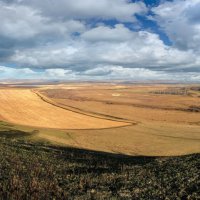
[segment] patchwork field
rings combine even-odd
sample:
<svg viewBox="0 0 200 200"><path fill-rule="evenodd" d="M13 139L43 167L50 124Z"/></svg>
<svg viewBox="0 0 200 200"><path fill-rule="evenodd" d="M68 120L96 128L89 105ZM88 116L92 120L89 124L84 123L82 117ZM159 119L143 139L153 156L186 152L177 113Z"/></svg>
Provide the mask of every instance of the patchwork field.
<svg viewBox="0 0 200 200"><path fill-rule="evenodd" d="M24 85L18 86L12 85L6 88L2 87L0 90L0 101L1 119L15 125L18 129L36 133L35 138L47 140L54 144L92 150L115 153L134 155L166 156L187 154L200 152L200 92L197 85L183 85L149 84L144 85L130 84L86 83L79 84L73 83L74 84L41 85L35 88L30 88Z"/></svg>

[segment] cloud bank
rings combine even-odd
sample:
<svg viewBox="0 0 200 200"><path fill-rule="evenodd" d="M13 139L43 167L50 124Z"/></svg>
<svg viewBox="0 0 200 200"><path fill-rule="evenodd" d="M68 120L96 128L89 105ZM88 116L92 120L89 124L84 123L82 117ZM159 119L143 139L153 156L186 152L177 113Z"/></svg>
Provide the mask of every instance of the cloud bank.
<svg viewBox="0 0 200 200"><path fill-rule="evenodd" d="M184 0L164 1L156 6L148 6L140 1L133 2L126 0L103 0L99 1L91 0L79 0L75 1L71 0L59 0L59 2L48 0L15 0L5 1L1 0L0 3L0 76L1 79L14 78L32 78L65 79L74 80L78 79L91 80L91 79L98 80L120 79L127 80L166 80L199 81L200 75L200 0L182 1ZM162 36L163 34L170 42L169 44ZM143 26L145 23L150 24L148 27Z"/></svg>

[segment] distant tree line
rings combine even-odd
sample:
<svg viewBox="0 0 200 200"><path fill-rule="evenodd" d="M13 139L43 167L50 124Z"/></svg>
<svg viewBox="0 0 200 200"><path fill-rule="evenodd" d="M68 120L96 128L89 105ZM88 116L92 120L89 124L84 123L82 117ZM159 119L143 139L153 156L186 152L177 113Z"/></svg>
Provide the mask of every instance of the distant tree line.
<svg viewBox="0 0 200 200"><path fill-rule="evenodd" d="M200 87L192 87L189 89L196 91L200 91Z"/></svg>
<svg viewBox="0 0 200 200"><path fill-rule="evenodd" d="M151 93L155 94L159 94L172 95L188 95L188 88L184 87L185 88L171 88L164 90L160 90L152 91Z"/></svg>

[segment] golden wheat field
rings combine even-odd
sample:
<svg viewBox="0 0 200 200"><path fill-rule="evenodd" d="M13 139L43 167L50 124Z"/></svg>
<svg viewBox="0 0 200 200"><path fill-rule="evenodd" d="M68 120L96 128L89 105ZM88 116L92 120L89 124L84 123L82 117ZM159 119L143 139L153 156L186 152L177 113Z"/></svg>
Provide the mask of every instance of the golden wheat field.
<svg viewBox="0 0 200 200"><path fill-rule="evenodd" d="M179 155L191 153L195 153L200 151L200 95L199 86L181 85L151 84L126 84L90 83L79 84L75 83L63 84L39 86L35 88L19 88L16 86L0 89L0 114L1 120L18 125L20 129L37 130L38 134L34 137L44 139L56 144L61 145L108 152L135 155L157 155L161 156L172 155Z"/></svg>
<svg viewBox="0 0 200 200"><path fill-rule="evenodd" d="M61 108L53 105L44 101L35 93L29 89L4 89L0 91L0 108L2 117L7 121L12 123L31 126L38 127L54 128L65 129L91 129L106 128L123 126L128 125L128 123L120 122L109 120L92 117L77 113L67 110Z"/></svg>

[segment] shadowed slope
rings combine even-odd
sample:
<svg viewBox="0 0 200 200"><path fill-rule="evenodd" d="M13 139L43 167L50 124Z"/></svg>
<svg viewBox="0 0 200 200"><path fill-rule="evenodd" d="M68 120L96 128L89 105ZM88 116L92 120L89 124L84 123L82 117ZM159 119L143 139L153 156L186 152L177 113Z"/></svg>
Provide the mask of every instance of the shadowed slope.
<svg viewBox="0 0 200 200"><path fill-rule="evenodd" d="M9 131L6 132L2 131L0 135L3 133L4 137L0 137L0 195L2 199L96 199L174 199L198 199L199 195L199 190L200 180L199 173L200 155L196 154L178 157L166 157L126 156L119 154L113 154L74 148L54 146L46 143L32 141L29 134L19 132L19 134L16 129L16 138L9 138Z"/></svg>

